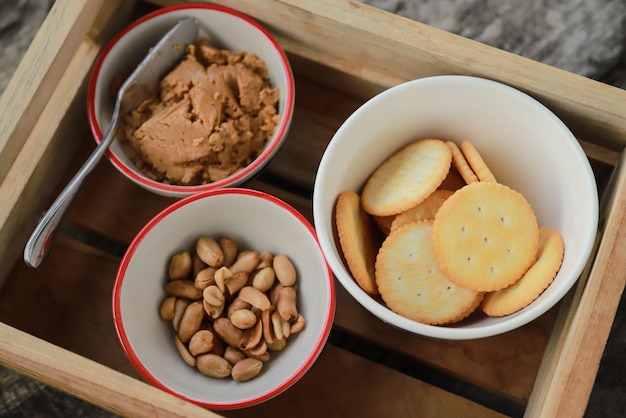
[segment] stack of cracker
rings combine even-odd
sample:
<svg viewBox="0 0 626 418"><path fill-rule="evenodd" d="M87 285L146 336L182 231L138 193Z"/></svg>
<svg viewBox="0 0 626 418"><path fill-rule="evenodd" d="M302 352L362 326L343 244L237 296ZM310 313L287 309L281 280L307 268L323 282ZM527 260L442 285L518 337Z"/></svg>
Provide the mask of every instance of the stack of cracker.
<svg viewBox="0 0 626 418"><path fill-rule="evenodd" d="M532 207L522 194L498 182L476 148L468 141L463 141L459 147L454 142L437 139L420 139L402 148L387 159L371 174L360 194L354 191L345 191L338 198L336 206L336 226L344 258L356 282L368 294L381 297L383 302L397 314L422 323L440 325L456 323L466 318L478 309L488 316L502 316L514 313L531 303L550 285L560 268L564 253L564 244L560 233L548 227L539 227Z"/></svg>

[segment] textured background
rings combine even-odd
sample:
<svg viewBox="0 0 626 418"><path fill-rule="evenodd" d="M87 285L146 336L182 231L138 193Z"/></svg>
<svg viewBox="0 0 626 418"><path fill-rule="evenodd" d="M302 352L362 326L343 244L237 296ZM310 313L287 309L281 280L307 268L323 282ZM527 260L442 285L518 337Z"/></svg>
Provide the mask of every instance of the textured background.
<svg viewBox="0 0 626 418"><path fill-rule="evenodd" d="M504 0L360 0L364 3L530 58L588 77L626 89L626 0L528 0L524 1ZM108 413L0 366L0 417L109 417ZM601 365L588 408L587 417L614 417L623 416L626 404L626 303L623 297ZM24 53L54 0L0 0L0 93L4 90Z"/></svg>

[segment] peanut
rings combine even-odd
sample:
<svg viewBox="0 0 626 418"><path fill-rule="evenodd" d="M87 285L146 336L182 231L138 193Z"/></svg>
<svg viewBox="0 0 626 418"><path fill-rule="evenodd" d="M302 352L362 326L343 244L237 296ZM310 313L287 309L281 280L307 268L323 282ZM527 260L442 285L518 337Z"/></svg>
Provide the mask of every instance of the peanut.
<svg viewBox="0 0 626 418"><path fill-rule="evenodd" d="M200 328L204 315L204 310L202 302L197 301L190 303L185 310L180 321L178 329L178 337L183 343L187 343L191 338Z"/></svg>
<svg viewBox="0 0 626 418"><path fill-rule="evenodd" d="M197 356L196 361L196 366L201 373L208 376L218 378L224 378L231 375L232 367L223 357L210 353Z"/></svg>
<svg viewBox="0 0 626 418"><path fill-rule="evenodd" d="M215 277L216 269L213 267L206 267L198 272L195 276L194 283L195 287L202 290L211 285L216 284Z"/></svg>
<svg viewBox="0 0 626 418"><path fill-rule="evenodd" d="M250 273L256 269L259 263L260 259L258 252L249 250L241 252L238 256L236 260L229 268L232 273L236 273L240 271L244 271Z"/></svg>
<svg viewBox="0 0 626 418"><path fill-rule="evenodd" d="M227 312L227 316L230 317L234 311L241 309L250 309L251 305L247 302L243 300L238 296L236 296L230 303L228 306Z"/></svg>
<svg viewBox="0 0 626 418"><path fill-rule="evenodd" d="M191 281L191 280L183 279L169 281L164 287L165 291L169 294L181 298L186 298L192 300L196 300L202 298L202 291L194 286L194 282Z"/></svg>
<svg viewBox="0 0 626 418"><path fill-rule="evenodd" d="M175 296L170 296L163 300L160 309L160 315L161 319L169 321L173 320L174 316L174 309L176 298Z"/></svg>
<svg viewBox="0 0 626 418"><path fill-rule="evenodd" d="M173 280L186 278L190 275L192 268L192 263L191 254L187 251L175 254L171 257L168 270L169 277Z"/></svg>
<svg viewBox="0 0 626 418"><path fill-rule="evenodd" d="M174 314L172 320L172 324L175 331L178 331L180 322L185 311L188 306L191 302L189 299L183 298L176 298L174 306Z"/></svg>
<svg viewBox="0 0 626 418"><path fill-rule="evenodd" d="M277 278L280 283L284 286L293 286L296 280L296 271L295 267L287 255L283 254L279 254L274 257L273 262L273 267Z"/></svg>
<svg viewBox="0 0 626 418"><path fill-rule="evenodd" d="M210 352L213 348L214 335L211 331L207 330L199 330L192 336L188 344L189 352L194 356L201 354Z"/></svg>
<svg viewBox="0 0 626 418"><path fill-rule="evenodd" d="M231 372L232 377L235 381L242 382L247 381L257 376L261 371L263 366L263 362L257 359L251 358L245 358L234 365Z"/></svg>
<svg viewBox="0 0 626 418"><path fill-rule="evenodd" d="M192 256L192 271L193 277L196 277L199 272L204 269L208 267L208 265L202 261L195 251Z"/></svg>
<svg viewBox="0 0 626 418"><path fill-rule="evenodd" d="M238 328L234 326L228 318L218 318L213 322L213 327L218 336L227 344L237 347L239 346L243 338L243 331Z"/></svg>
<svg viewBox="0 0 626 418"><path fill-rule="evenodd" d="M253 328L250 328L244 331L242 339L239 348L243 350L250 350L254 347L258 346L261 342L264 343L263 336L262 322L258 320Z"/></svg>
<svg viewBox="0 0 626 418"><path fill-rule="evenodd" d="M235 365L238 362L248 357L240 350L239 349L229 345L225 348L223 355L223 356L231 365Z"/></svg>
<svg viewBox="0 0 626 418"><path fill-rule="evenodd" d="M263 292L267 292L274 285L275 279L275 273L272 267L267 267L260 269L255 272L252 281L252 286L258 289Z"/></svg>
<svg viewBox="0 0 626 418"><path fill-rule="evenodd" d="M175 345L179 352L182 358L185 362L187 364L190 366L195 367L196 365L196 357L194 357L187 348L187 346L177 337L179 336L175 336Z"/></svg>
<svg viewBox="0 0 626 418"><path fill-rule="evenodd" d="M224 259L222 264L226 266L230 266L236 260L237 254L237 246L234 240L228 237L222 237L218 242L222 251L224 255Z"/></svg>
<svg viewBox="0 0 626 418"><path fill-rule="evenodd" d="M219 245L213 238L209 237L201 237L196 244L196 252L202 261L208 265L212 267L220 267L223 263L224 259L224 255Z"/></svg>
<svg viewBox="0 0 626 418"><path fill-rule="evenodd" d="M301 331L304 327L305 323L304 317L300 314L299 313L295 321L295 322L292 323L290 329L290 334L294 334Z"/></svg>
<svg viewBox="0 0 626 418"><path fill-rule="evenodd" d="M290 323L294 322L298 316L298 312L296 306L296 293L295 289L291 286L287 286L280 289L276 305L278 311L282 318L286 321Z"/></svg>
<svg viewBox="0 0 626 418"><path fill-rule="evenodd" d="M271 305L267 295L252 286L245 286L239 290L239 297L243 300L249 303L253 306L261 310L261 311L269 309Z"/></svg>
<svg viewBox="0 0 626 418"><path fill-rule="evenodd" d="M229 316L229 320L230 318L232 324L238 328L243 330L248 329L253 327L257 324L258 320L255 314L251 310L247 309L239 309L232 312Z"/></svg>
<svg viewBox="0 0 626 418"><path fill-rule="evenodd" d="M226 278L225 279L224 283L229 295L234 295L243 287L247 284L249 275L246 271L238 272L231 276Z"/></svg>
<svg viewBox="0 0 626 418"><path fill-rule="evenodd" d="M265 251L264 251L259 254L260 261L258 267L257 265L257 269L261 269L267 267L271 267L273 263L273 260L274 256L271 252Z"/></svg>
<svg viewBox="0 0 626 418"><path fill-rule="evenodd" d="M233 274L227 267L223 266L218 269L215 273L215 282L219 289L222 293L225 293L225 280L228 278L233 276Z"/></svg>

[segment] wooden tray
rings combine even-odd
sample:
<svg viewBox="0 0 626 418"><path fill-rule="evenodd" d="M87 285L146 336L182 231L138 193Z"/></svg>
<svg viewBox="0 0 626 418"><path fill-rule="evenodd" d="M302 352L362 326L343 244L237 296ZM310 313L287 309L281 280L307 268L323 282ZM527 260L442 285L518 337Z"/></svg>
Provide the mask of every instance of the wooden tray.
<svg viewBox="0 0 626 418"><path fill-rule="evenodd" d="M403 81L435 74L468 74L502 81L534 96L560 116L579 138L594 168L601 194L601 216L596 250L576 288L556 307L528 325L507 334L474 341L442 341L413 336L383 324L362 308L338 285L336 321L327 347L307 375L283 394L259 406L239 411L216 411L225 416L385 416L583 416L625 282L626 256L618 251L626 247L626 235L618 233L626 226L626 105L625 91L507 53L350 0L226 0L214 2L234 7L258 19L274 33L288 53L297 77L296 111L290 137L263 175L245 185L275 194L295 206L312 220L311 191L317 165L330 138L346 117L372 95ZM90 69L104 43L135 16L173 1L130 2L97 0L57 0L0 101L4 113L0 122L0 363L123 416L216 416L212 413L143 383L126 358L115 335L110 304L112 285L121 255L136 232L153 215L173 201L144 191L125 179L107 162L102 162L87 180L69 211L54 251L41 269L29 269L21 260L22 247L39 217L94 147L85 115L85 91Z"/></svg>

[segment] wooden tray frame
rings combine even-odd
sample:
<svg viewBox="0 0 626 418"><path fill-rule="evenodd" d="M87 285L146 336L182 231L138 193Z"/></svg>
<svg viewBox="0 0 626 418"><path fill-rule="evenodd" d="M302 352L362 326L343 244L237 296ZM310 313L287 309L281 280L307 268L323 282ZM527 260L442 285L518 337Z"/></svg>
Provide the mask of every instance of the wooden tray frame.
<svg viewBox="0 0 626 418"><path fill-rule="evenodd" d="M357 96L365 98L401 82L434 74L467 74L497 80L529 93L553 110L576 134L589 157L616 167L603 196L597 250L581 280L564 305L546 353L525 415L530 416L581 416L584 411L626 280L626 255L618 251L626 247L626 202L626 91L582 77L348 0L226 0L213 2L236 8L258 19L274 33L289 55L295 71ZM86 130L84 105L86 82L91 66L105 41L127 21L135 5L131 2L95 0L57 0L2 97L0 107L5 112L0 122L0 228L0 286L21 255L22 245L50 198L76 147L76 129ZM122 415L216 416L212 412L199 408L141 382L6 325L0 323L0 363ZM150 1L156 5L174 4L178 1Z"/></svg>

